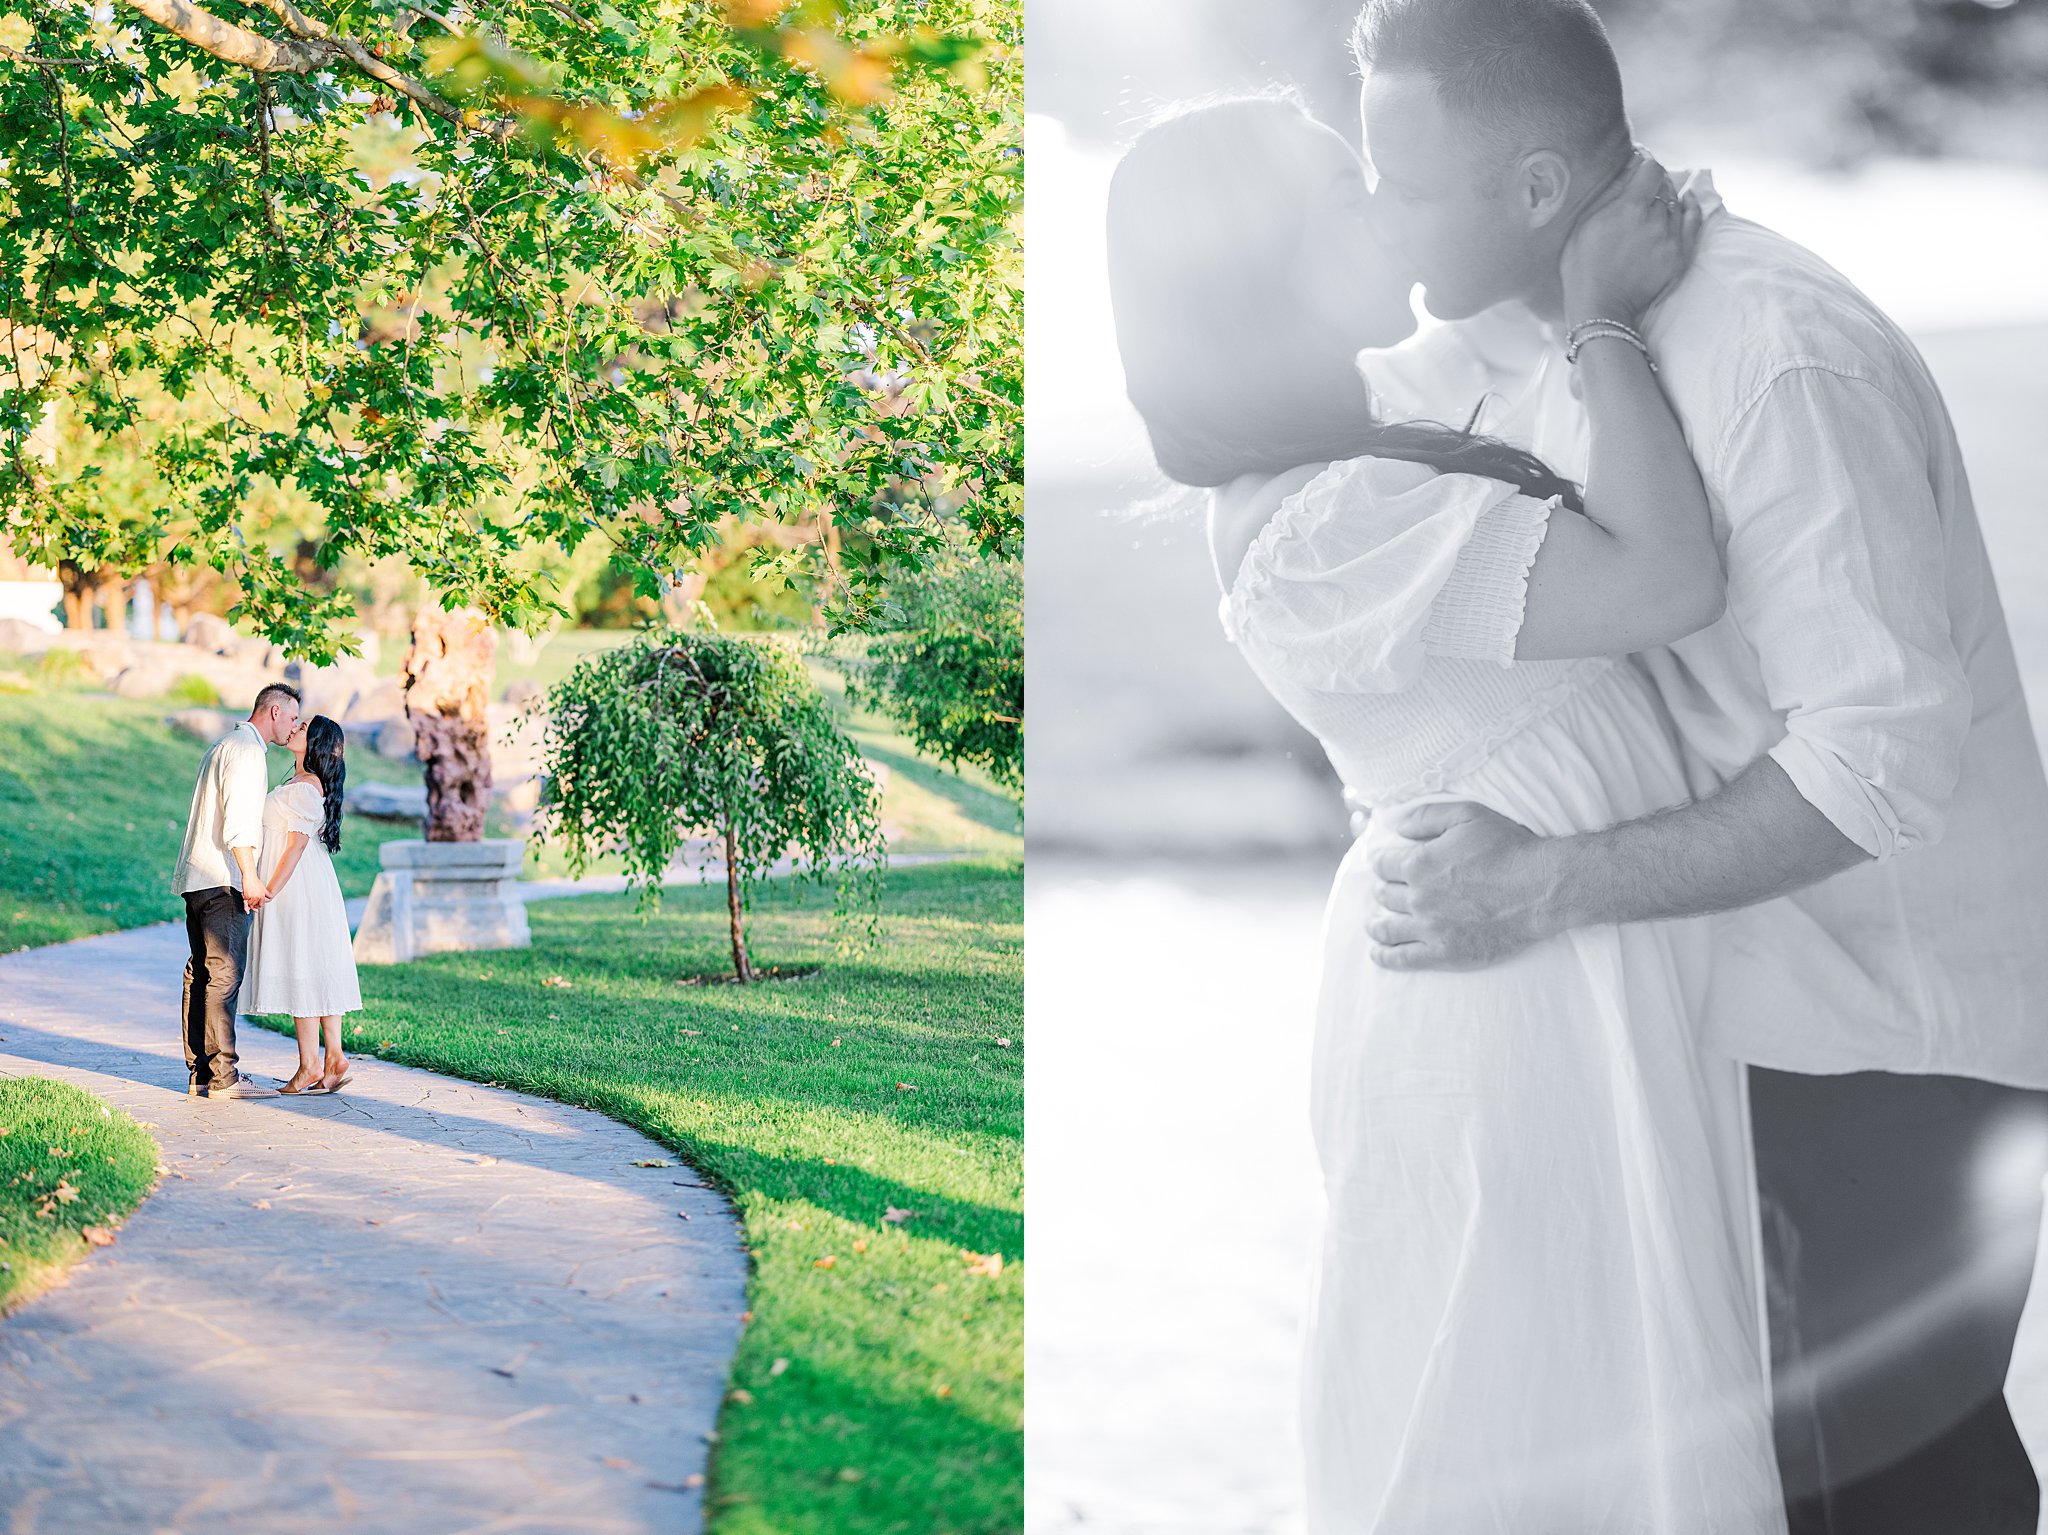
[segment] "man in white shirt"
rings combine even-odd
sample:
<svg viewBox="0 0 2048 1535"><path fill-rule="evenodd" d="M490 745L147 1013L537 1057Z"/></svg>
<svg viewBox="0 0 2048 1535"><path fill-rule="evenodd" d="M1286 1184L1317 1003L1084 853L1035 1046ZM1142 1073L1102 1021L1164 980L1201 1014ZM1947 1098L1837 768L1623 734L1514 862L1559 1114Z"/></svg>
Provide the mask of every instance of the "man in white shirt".
<svg viewBox="0 0 2048 1535"><path fill-rule="evenodd" d="M1709 1031L1714 1046L1777 1071L1753 1072L1759 1175L1779 1227L1770 1238L1780 1441L1795 1531L2034 1531L2037 1483L1999 1395L2032 1254L2033 1196L1990 1251L1969 1225L1970 1182L2003 1117L2041 1116L2048 1059L2048 789L1948 414L1921 358L1895 325L1811 253L1727 213L1702 181L1707 217L1692 269L1648 315L1642 331L1705 478L1728 573L1728 613L1714 626L1643 659L1686 737L1697 803L1589 836L1542 840L1476 806L1429 807L1396 827L1415 843L1383 854L1374 956L1391 968L1478 968L1573 926L1717 913L1724 916ZM1365 76L1361 104L1380 227L1422 276L1428 308L1450 324L1361 363L1386 413L1466 422L1533 448L1560 472L1584 480L1587 426L1565 357L1557 257L1578 215L1627 164L1632 145L1616 67L1597 18L1581 0L1371 0L1353 39ZM1744 935L1761 922L1797 927L1810 959L1797 977L1741 965Z"/></svg>
<svg viewBox="0 0 2048 1535"><path fill-rule="evenodd" d="M241 1099L275 1096L277 1092L239 1071L235 1035L238 996L246 960L250 916L269 898L258 868L263 809L268 790L266 746L285 744L297 726L301 701L297 690L280 682L260 689L249 717L209 750L200 767L173 885L185 902L190 955L185 970L181 1016L190 1095Z"/></svg>

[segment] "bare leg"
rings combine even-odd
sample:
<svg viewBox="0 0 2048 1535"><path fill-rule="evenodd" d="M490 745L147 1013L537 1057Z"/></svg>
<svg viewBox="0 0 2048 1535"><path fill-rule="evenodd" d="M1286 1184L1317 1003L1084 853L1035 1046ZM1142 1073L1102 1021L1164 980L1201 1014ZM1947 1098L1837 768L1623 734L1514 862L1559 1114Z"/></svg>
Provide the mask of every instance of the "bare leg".
<svg viewBox="0 0 2048 1535"><path fill-rule="evenodd" d="M287 1093L298 1093L318 1083L322 1075L319 1057L319 1019L294 1017L294 1025L299 1057L298 1069L282 1090Z"/></svg>
<svg viewBox="0 0 2048 1535"><path fill-rule="evenodd" d="M347 1077L349 1064L342 1050L342 1015L326 1015L319 1019L320 1030L324 1038L325 1056L322 1074L330 1086Z"/></svg>

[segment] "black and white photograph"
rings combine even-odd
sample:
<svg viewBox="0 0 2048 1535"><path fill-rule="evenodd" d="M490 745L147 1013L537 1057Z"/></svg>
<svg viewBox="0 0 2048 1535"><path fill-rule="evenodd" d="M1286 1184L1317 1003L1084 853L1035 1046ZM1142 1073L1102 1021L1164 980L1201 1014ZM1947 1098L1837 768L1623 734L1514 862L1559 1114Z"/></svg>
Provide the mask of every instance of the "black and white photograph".
<svg viewBox="0 0 2048 1535"><path fill-rule="evenodd" d="M1028 1307L1027 1530L1355 1535L2031 1535L2048 1457L2048 1295L2033 1294L2048 1148L2048 801L2038 724L2048 707L2048 8L2032 1L1293 0L1260 5L1032 0L1026 138L1030 166L1027 1002L1039 1029L1026 1097L1037 1271Z"/></svg>

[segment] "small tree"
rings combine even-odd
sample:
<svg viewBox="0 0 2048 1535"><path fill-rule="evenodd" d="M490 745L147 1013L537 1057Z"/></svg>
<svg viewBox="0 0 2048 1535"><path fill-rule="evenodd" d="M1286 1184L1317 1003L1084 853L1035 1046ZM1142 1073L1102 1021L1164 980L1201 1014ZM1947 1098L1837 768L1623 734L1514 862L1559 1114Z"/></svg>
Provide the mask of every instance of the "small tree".
<svg viewBox="0 0 2048 1535"><path fill-rule="evenodd" d="M1023 763L1024 638L1020 565L965 556L899 581L891 593L895 606L863 653L852 651L845 663L850 694L903 722L918 750L956 764L977 763L1002 784L1021 788Z"/></svg>
<svg viewBox="0 0 2048 1535"><path fill-rule="evenodd" d="M691 832L717 839L724 856L734 974L740 983L754 979L742 921L749 894L786 852L800 878L840 877L841 906L858 886L872 906L884 857L877 786L796 655L779 643L664 629L584 661L551 692L540 823L547 835L561 834L573 873L581 873L593 851L618 845L644 909L658 901L663 877Z"/></svg>

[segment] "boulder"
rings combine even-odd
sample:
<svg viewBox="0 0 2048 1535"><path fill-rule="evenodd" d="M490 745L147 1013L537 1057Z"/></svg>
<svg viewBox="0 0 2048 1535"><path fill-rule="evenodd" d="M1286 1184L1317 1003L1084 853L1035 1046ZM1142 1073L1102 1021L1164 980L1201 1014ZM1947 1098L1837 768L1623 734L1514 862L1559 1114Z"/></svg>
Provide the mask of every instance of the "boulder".
<svg viewBox="0 0 2048 1535"><path fill-rule="evenodd" d="M167 670L151 662L143 662L123 668L113 679L111 690L117 697L139 699L160 697L169 690L174 679Z"/></svg>
<svg viewBox="0 0 2048 1535"><path fill-rule="evenodd" d="M419 822L426 815L426 793L424 784L400 785L363 781L347 785L345 793L345 808L352 813L376 819Z"/></svg>
<svg viewBox="0 0 2048 1535"><path fill-rule="evenodd" d="M373 724L404 717L405 712L405 695L402 683L395 679L386 678L360 691L347 709L347 722L353 724Z"/></svg>
<svg viewBox="0 0 2048 1535"><path fill-rule="evenodd" d="M344 718L360 694L379 683L372 670L359 661L348 659L326 668L302 669L298 685L302 694L302 713L309 717L316 714L326 715L338 722Z"/></svg>
<svg viewBox="0 0 2048 1535"><path fill-rule="evenodd" d="M239 639L227 620L216 614L202 612L194 615L186 624L181 643L214 653L225 654L237 649Z"/></svg>
<svg viewBox="0 0 2048 1535"><path fill-rule="evenodd" d="M37 654L49 648L53 640L50 633L20 618L0 618L0 651L21 655Z"/></svg>
<svg viewBox="0 0 2048 1535"><path fill-rule="evenodd" d="M416 734L410 720L401 715L377 725L374 738L374 749L379 756L396 760L414 758L416 749Z"/></svg>
<svg viewBox="0 0 2048 1535"><path fill-rule="evenodd" d="M178 711L166 717L165 724L209 746L227 734L237 723L236 717L222 710L203 708L191 708Z"/></svg>

